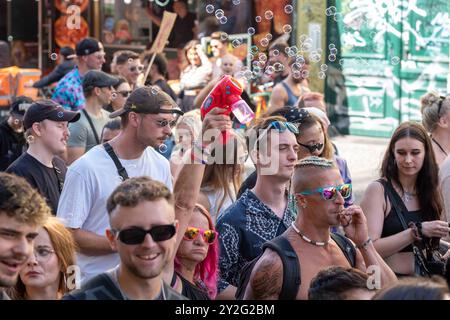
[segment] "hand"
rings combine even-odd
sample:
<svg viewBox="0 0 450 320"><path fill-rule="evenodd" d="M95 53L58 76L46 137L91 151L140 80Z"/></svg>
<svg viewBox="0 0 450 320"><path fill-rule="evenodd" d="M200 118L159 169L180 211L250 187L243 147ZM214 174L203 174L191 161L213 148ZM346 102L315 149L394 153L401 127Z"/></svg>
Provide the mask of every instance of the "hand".
<svg viewBox="0 0 450 320"><path fill-rule="evenodd" d="M228 114L224 109L218 108L213 108L204 118L202 127L203 143L206 144L211 142L210 137L217 137L217 131L221 131L219 132L230 130L232 127L232 122Z"/></svg>
<svg viewBox="0 0 450 320"><path fill-rule="evenodd" d="M339 219L344 229L346 236L350 239L357 245L362 245L369 237L368 232L367 221L365 216L362 210L359 206L353 205L340 212Z"/></svg>
<svg viewBox="0 0 450 320"><path fill-rule="evenodd" d="M197 44L195 47L198 55L201 56L206 54L204 52L201 44Z"/></svg>
<svg viewBox="0 0 450 320"><path fill-rule="evenodd" d="M446 260L450 257L450 249L443 255L443 259Z"/></svg>
<svg viewBox="0 0 450 320"><path fill-rule="evenodd" d="M422 234L425 236L430 238L435 237L444 238L448 236L450 231L449 224L445 221L437 220L433 220L435 221L430 221L422 222Z"/></svg>

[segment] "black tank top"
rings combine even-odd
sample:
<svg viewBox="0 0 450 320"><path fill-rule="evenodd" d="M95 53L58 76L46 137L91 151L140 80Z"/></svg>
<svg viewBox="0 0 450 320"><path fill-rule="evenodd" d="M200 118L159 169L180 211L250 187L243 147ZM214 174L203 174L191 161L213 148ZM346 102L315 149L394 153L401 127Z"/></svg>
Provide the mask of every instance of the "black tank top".
<svg viewBox="0 0 450 320"><path fill-rule="evenodd" d="M404 229L392 205L392 201L390 201L391 205L391 209L389 213L385 216L383 226L381 237L383 238L391 236L404 231ZM407 225L410 222L422 222L422 210L417 210L415 211L409 211L405 214L404 214ZM388 182L382 179L376 180L383 185L384 190L384 194L386 203L387 203L388 195L385 186ZM406 246L408 247L403 248L400 252L412 252L413 250L411 245Z"/></svg>
<svg viewBox="0 0 450 320"><path fill-rule="evenodd" d="M191 283L177 272L176 273L175 271L174 276L175 278L175 275L179 277L182 283L182 290L181 294L191 300L210 300L210 299L207 292L201 288ZM176 281L172 281L173 285Z"/></svg>

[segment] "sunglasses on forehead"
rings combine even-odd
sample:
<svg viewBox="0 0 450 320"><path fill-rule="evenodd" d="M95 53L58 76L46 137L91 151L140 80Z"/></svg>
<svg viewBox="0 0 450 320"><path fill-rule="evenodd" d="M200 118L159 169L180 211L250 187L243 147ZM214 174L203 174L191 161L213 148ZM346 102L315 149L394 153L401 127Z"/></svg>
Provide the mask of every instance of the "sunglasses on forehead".
<svg viewBox="0 0 450 320"><path fill-rule="evenodd" d="M268 131L273 129L279 131L277 132L282 133L288 130L293 133L297 135L299 132L298 127L294 124L289 122L277 121L273 121L269 123L269 124L259 136L256 140L255 142L255 146L257 146L258 142L262 140L263 137L267 135Z"/></svg>
<svg viewBox="0 0 450 320"><path fill-rule="evenodd" d="M440 100L438 104L438 117L440 117L440 113L442 108L443 102L447 99L445 98L450 97L450 94L446 95L448 96L440 96Z"/></svg>
<svg viewBox="0 0 450 320"><path fill-rule="evenodd" d="M123 243L129 245L136 245L140 244L144 241L147 234L148 234L152 237L153 241L158 242L165 241L170 239L174 236L176 232L176 227L172 224L167 225L161 225L155 226L148 230L142 228L136 227L120 230L112 230L116 235L117 239L118 239Z"/></svg>
<svg viewBox="0 0 450 320"><path fill-rule="evenodd" d="M339 192L344 199L348 199L351 195L352 191L352 185L350 184L341 184L343 185L333 186L329 186L305 191L298 193L295 194L298 195L311 195L316 193L320 193L323 199L326 200L332 200L336 199L338 192Z"/></svg>
<svg viewBox="0 0 450 320"><path fill-rule="evenodd" d="M217 232L213 230L206 230L194 227L188 227L184 235L184 239L190 241L194 240L200 235L201 235L204 241L209 244L213 244L217 237Z"/></svg>
<svg viewBox="0 0 450 320"><path fill-rule="evenodd" d="M310 145L299 143L297 143L301 146L305 148L311 153L315 152L317 149L318 151L322 149L324 145L323 143L318 143Z"/></svg>

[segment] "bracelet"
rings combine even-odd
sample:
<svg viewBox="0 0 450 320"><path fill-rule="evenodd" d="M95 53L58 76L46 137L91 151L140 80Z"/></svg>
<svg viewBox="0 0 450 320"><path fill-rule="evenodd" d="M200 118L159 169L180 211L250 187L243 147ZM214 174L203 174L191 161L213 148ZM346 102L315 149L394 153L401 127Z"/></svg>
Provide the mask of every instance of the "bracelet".
<svg viewBox="0 0 450 320"><path fill-rule="evenodd" d="M423 237L422 228L422 223L420 222L416 222L415 225L417 228L418 234L421 239Z"/></svg>
<svg viewBox="0 0 450 320"><path fill-rule="evenodd" d="M416 241L420 241L421 239L417 225L413 222L410 222L408 225L408 226L412 231L412 235L414 239L414 243Z"/></svg>
<svg viewBox="0 0 450 320"><path fill-rule="evenodd" d="M356 245L356 248L361 249L367 249L368 246L371 242L372 244L372 239L369 237L364 243L360 245Z"/></svg>

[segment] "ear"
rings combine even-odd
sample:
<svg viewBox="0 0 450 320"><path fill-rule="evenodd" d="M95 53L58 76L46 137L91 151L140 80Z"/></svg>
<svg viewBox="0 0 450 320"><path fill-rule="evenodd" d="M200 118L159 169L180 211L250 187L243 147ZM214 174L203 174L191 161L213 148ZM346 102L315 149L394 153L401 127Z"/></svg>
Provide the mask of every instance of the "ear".
<svg viewBox="0 0 450 320"><path fill-rule="evenodd" d="M442 128L448 128L449 126L449 122L447 118L447 116L444 116L440 117L438 122L438 126Z"/></svg>
<svg viewBox="0 0 450 320"><path fill-rule="evenodd" d="M139 115L137 113L133 112L129 112L127 116L128 116L128 122L132 127L137 128L139 125L141 121L141 119Z"/></svg>
<svg viewBox="0 0 450 320"><path fill-rule="evenodd" d="M112 229L107 229L106 232L106 236L109 242L111 248L115 251L117 251L117 240L115 236L111 230Z"/></svg>
<svg viewBox="0 0 450 320"><path fill-rule="evenodd" d="M251 150L249 155L252 161L255 165L259 162L259 154L258 150L254 149L252 150Z"/></svg>
<svg viewBox="0 0 450 320"><path fill-rule="evenodd" d="M36 136L41 137L42 135L41 124L37 122L36 122L32 124L32 127L31 127Z"/></svg>
<svg viewBox="0 0 450 320"><path fill-rule="evenodd" d="M301 208L305 208L307 205L307 201L305 196L301 195L295 195L297 202L298 211L301 211Z"/></svg>
<svg viewBox="0 0 450 320"><path fill-rule="evenodd" d="M96 96L99 96L101 93L101 88L97 87L94 87L94 92Z"/></svg>

